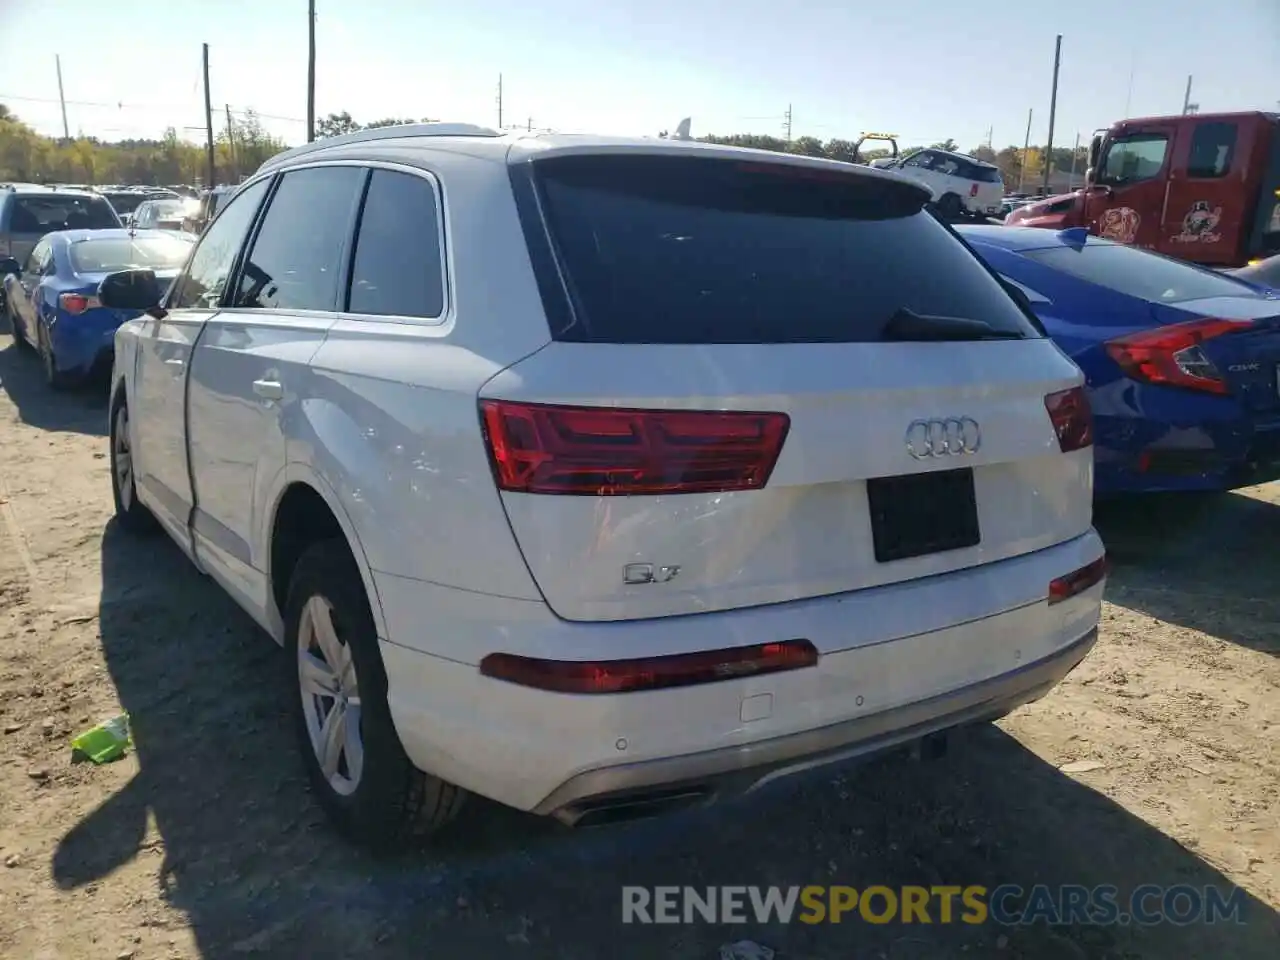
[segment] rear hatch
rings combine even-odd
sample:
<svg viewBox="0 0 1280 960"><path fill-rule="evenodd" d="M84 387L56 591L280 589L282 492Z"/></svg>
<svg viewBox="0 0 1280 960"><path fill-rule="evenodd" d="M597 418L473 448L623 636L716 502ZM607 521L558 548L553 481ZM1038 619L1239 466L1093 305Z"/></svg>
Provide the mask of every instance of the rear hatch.
<svg viewBox="0 0 1280 960"><path fill-rule="evenodd" d="M1033 328L992 275L921 205L928 195L904 181L867 172L757 160L629 154L553 156L513 167L513 180L554 337L545 348L494 377L481 392L482 413L504 507L529 569L553 611L571 620L615 620L712 611L840 593L989 563L1064 542L1090 529L1092 462L1081 399L1079 370Z"/></svg>

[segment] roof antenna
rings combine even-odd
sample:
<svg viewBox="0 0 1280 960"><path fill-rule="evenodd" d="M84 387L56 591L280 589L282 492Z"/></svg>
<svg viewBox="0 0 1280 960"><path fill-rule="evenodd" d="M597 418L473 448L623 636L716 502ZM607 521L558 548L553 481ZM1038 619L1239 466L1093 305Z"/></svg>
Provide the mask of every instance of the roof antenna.
<svg viewBox="0 0 1280 960"><path fill-rule="evenodd" d="M675 130L669 139L680 140L692 140L691 133L691 118L686 117L680 121Z"/></svg>

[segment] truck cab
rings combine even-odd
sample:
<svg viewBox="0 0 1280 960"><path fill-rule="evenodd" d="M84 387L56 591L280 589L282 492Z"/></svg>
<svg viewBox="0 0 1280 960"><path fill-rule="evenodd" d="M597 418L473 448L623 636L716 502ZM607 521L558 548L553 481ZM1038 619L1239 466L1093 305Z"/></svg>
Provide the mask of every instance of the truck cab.
<svg viewBox="0 0 1280 960"><path fill-rule="evenodd" d="M1280 114L1250 112L1194 115L1123 120L1096 134L1091 142L1085 189L1047 199L1012 212L1005 223L1059 229L1084 226L1096 235L1210 266L1238 266L1280 251Z"/></svg>

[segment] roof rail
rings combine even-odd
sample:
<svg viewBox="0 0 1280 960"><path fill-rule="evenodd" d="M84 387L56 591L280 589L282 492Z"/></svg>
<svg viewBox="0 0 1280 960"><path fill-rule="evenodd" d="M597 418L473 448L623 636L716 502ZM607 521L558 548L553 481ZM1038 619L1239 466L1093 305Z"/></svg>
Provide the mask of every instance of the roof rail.
<svg viewBox="0 0 1280 960"><path fill-rule="evenodd" d="M494 129L473 124L462 123L434 122L430 123L406 124L368 129L319 140L287 150L268 159L259 167L259 171L266 170L315 151L352 143L378 140L417 137L452 136L501 137L502 133Z"/></svg>

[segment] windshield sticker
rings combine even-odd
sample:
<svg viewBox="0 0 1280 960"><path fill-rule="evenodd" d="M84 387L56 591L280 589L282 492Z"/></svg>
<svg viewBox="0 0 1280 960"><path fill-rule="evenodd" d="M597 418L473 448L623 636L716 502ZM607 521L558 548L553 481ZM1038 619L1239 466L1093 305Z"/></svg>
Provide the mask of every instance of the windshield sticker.
<svg viewBox="0 0 1280 960"><path fill-rule="evenodd" d="M1126 244L1132 244L1136 238L1141 220L1140 216L1136 210L1126 207L1119 207L1106 210L1100 218L1098 235L1103 238Z"/></svg>
<svg viewBox="0 0 1280 960"><path fill-rule="evenodd" d="M1222 207L1210 208L1208 200L1197 200L1182 220L1182 232L1172 237L1172 241L1178 243L1218 243L1221 239L1221 233L1215 231L1222 217Z"/></svg>

